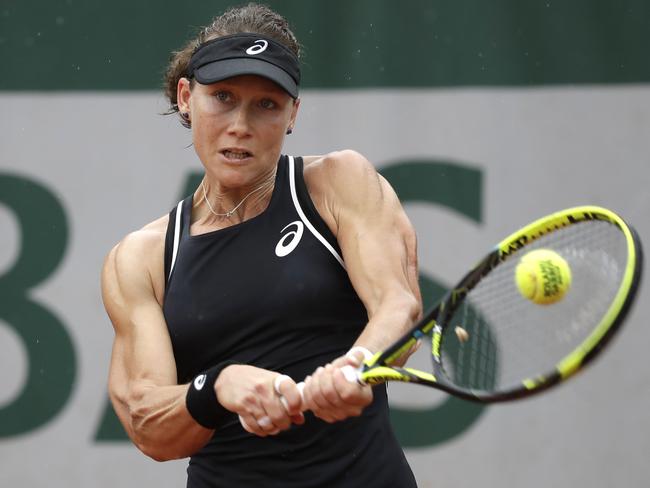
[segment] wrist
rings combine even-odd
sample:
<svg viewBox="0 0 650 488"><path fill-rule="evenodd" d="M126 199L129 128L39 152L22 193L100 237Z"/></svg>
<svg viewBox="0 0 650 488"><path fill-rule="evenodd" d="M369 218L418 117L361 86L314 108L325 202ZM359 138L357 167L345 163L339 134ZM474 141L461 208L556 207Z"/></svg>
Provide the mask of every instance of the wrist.
<svg viewBox="0 0 650 488"><path fill-rule="evenodd" d="M229 413L218 400L215 389L215 385L219 376L224 369L231 365L240 364L235 361L230 360L221 362L196 376L190 383L186 396L186 407L191 417L200 425L206 428L215 429L219 424L222 418Z"/></svg>

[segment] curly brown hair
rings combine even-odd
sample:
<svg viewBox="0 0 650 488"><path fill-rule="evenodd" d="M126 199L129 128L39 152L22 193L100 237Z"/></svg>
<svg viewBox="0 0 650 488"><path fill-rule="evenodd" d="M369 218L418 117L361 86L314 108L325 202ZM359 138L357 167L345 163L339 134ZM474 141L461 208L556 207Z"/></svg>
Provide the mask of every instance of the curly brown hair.
<svg viewBox="0 0 650 488"><path fill-rule="evenodd" d="M244 6L231 8L219 16L214 18L211 24L202 28L196 37L188 42L182 49L172 52L169 63L164 75L164 93L169 102L169 110L164 114L171 115L177 113L183 126L190 128L191 124L189 119L178 111L177 88L179 80L186 75L188 65L194 51L203 43L209 40L228 35L243 33L256 33L277 41L289 48L299 58L302 50L286 19L265 5L250 3ZM192 86L195 80L191 80Z"/></svg>

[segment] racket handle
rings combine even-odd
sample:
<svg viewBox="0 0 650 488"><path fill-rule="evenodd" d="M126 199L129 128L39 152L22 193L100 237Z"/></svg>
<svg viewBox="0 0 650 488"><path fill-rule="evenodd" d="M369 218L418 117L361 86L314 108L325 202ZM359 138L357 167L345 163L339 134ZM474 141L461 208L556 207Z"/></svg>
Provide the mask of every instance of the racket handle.
<svg viewBox="0 0 650 488"><path fill-rule="evenodd" d="M349 365L341 367L341 372L342 372L346 380L352 383L358 383L364 385L364 383L361 378L361 374L362 370ZM304 404L304 394L305 382L301 381L296 385L300 393L303 402ZM281 401L284 407L287 412L289 409L288 404L284 396L283 396L278 392Z"/></svg>
<svg viewBox="0 0 650 488"><path fill-rule="evenodd" d="M352 383L357 383L364 386L366 384L361 378L363 367L356 368L350 365L347 365L340 368L346 380ZM286 375L279 375L274 381L274 389L277 394L286 412L289 412L289 406L287 401L280 391L280 386L283 381L291 378ZM301 381L296 385L300 393L303 405L305 401L304 394L305 382ZM239 418L240 422L244 429L250 432L251 431L246 422L240 415ZM369 357L364 352L364 356Z"/></svg>
<svg viewBox="0 0 650 488"><path fill-rule="evenodd" d="M357 383L365 386L365 382L361 379L362 367L356 368L350 365L346 365L341 368L341 372L342 372L346 380L352 383ZM301 381L296 385L300 393L303 403L305 402L304 395L305 382ZM288 404L285 398L279 391L279 384L277 389L276 387L276 392L280 396L280 400L284 407L287 412L289 409Z"/></svg>

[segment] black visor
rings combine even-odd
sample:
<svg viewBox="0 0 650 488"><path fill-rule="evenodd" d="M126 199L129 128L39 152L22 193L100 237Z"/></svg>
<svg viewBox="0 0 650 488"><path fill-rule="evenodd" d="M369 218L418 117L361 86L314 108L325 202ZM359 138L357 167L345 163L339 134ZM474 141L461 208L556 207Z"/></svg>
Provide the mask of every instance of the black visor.
<svg viewBox="0 0 650 488"><path fill-rule="evenodd" d="M300 80L300 71L298 59L290 49L275 41L257 34L243 33L222 37L208 41L200 45L191 57L187 72L188 77L194 77L200 84L209 84L240 75L257 75L267 78L279 85L295 99L298 95L298 87Z"/></svg>

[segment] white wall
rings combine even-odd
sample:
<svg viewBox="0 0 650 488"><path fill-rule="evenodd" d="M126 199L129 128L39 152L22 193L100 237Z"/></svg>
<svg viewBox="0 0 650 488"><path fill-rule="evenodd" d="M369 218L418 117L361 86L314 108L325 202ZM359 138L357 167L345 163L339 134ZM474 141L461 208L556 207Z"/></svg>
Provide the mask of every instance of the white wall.
<svg viewBox="0 0 650 488"><path fill-rule="evenodd" d="M450 160L479 168L484 174L483 223L475 224L439 207L422 204L406 205L419 234L421 268L451 285L487 249L516 228L551 211L578 204L596 204L615 209L637 228L643 240L650 241L650 86L596 87L575 88L304 92L298 124L286 147L288 154L315 154L348 147L361 151L378 166L413 159ZM165 106L157 93L105 93L0 94L0 173L13 172L43 184L60 198L71 224L67 253L57 271L32 293L33 298L56 312L72 337L78 360L77 382L66 408L47 425L22 436L0 439L0 486L50 487L184 486L185 461L157 465L126 443L98 443L93 440L106 400L106 378L113 331L104 313L99 292L99 273L104 255L122 236L168 211L180 195L187 173L200 169L186 132L173 118L158 116ZM650 477L650 371L645 367L646 345L650 342L648 290L643 289L625 328L602 359L569 384L533 400L492 407L460 437L429 449L411 449L406 451L422 487L509 486L545 487L550 486L644 487ZM12 327L0 320L0 410L11 403L28 373L26 350ZM0 276L10 268L23 244L19 226L11 210L0 203ZM434 405L445 397L418 387L391 386L395 405Z"/></svg>

